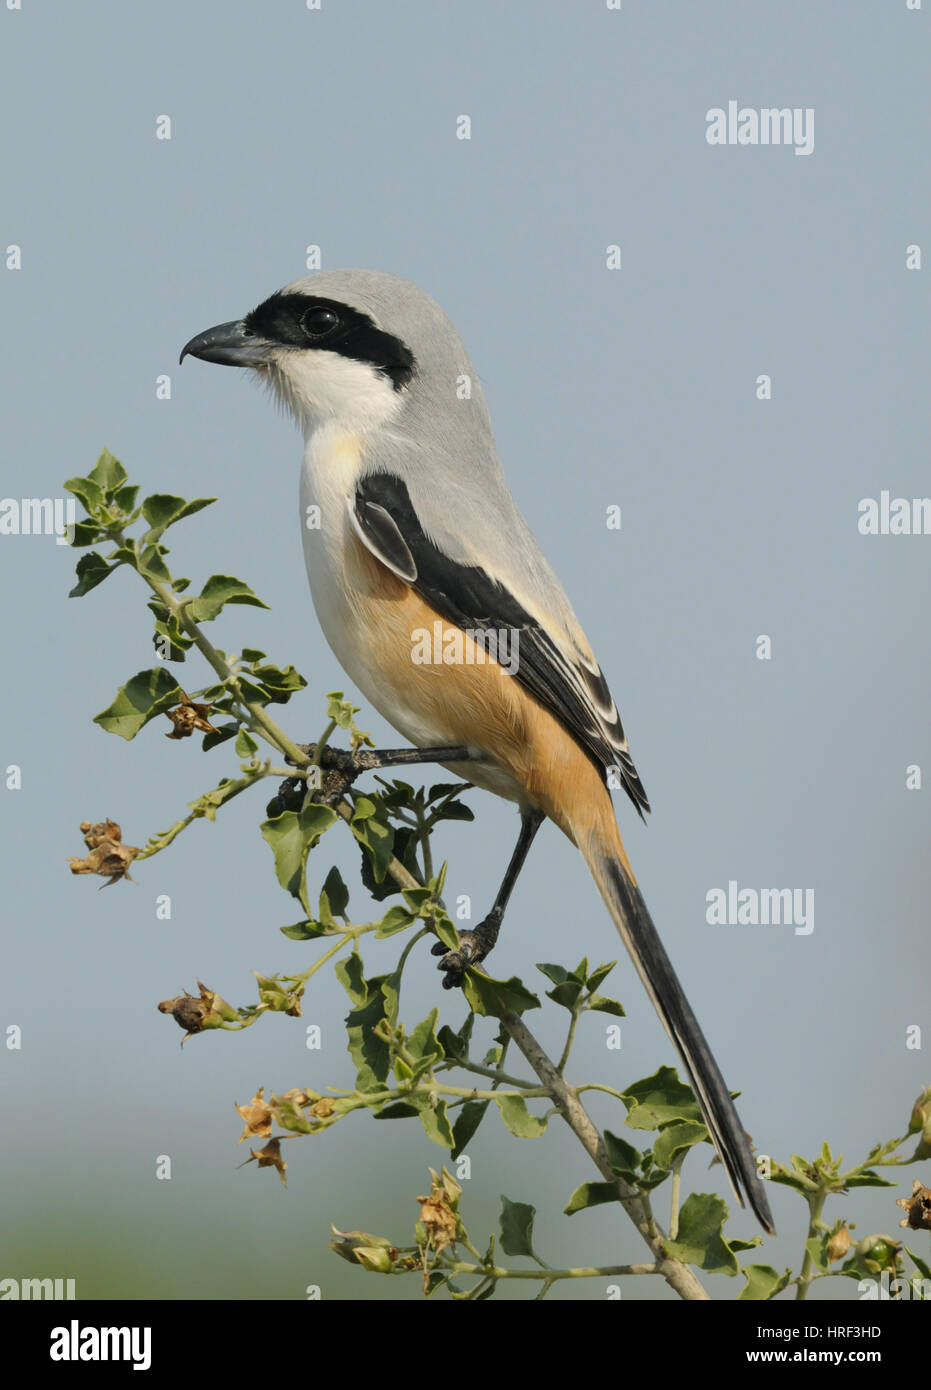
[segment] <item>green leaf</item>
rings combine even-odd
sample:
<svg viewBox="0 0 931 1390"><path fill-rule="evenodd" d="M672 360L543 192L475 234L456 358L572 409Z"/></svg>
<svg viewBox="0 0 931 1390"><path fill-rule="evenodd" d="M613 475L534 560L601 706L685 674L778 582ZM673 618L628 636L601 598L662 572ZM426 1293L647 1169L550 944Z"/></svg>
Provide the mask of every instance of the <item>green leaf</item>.
<svg viewBox="0 0 931 1390"><path fill-rule="evenodd" d="M101 453L89 476L89 480L95 483L105 495L107 500L125 484L128 478L128 474L120 462L105 448Z"/></svg>
<svg viewBox="0 0 931 1390"><path fill-rule="evenodd" d="M517 977L512 977L507 981L496 980L471 968L467 971L463 987L463 992L468 1003L475 1012L484 1016L500 1017L507 1012L521 1013L527 1010L540 1007L540 1002L537 996L530 992Z"/></svg>
<svg viewBox="0 0 931 1390"><path fill-rule="evenodd" d="M451 1157L457 1158L465 1149L476 1132L488 1109L490 1102L486 1100L468 1100L459 1110L453 1128L454 1144Z"/></svg>
<svg viewBox="0 0 931 1390"><path fill-rule="evenodd" d="M141 510L143 517L149 525L149 529L142 538L143 544L150 544L159 539L168 527L213 503L216 498L201 498L188 501L182 498L164 494L155 494L144 499Z"/></svg>
<svg viewBox="0 0 931 1390"><path fill-rule="evenodd" d="M369 859L375 881L380 882L384 880L388 863L393 853L394 829L389 825L385 809L366 796L359 796L356 801L350 827Z"/></svg>
<svg viewBox="0 0 931 1390"><path fill-rule="evenodd" d="M504 1252L511 1256L524 1256L533 1257L534 1253L532 1243L535 1209L532 1205L520 1202L512 1202L502 1194L501 1196L502 1208L499 1220L500 1230L500 1245Z"/></svg>
<svg viewBox="0 0 931 1390"><path fill-rule="evenodd" d="M279 929L281 933L290 939L301 941L315 939L327 934L325 926L312 920L305 920Z"/></svg>
<svg viewBox="0 0 931 1390"><path fill-rule="evenodd" d="M96 543L100 535L101 528L96 523L90 522L76 522L73 527L71 544L74 548L78 548Z"/></svg>
<svg viewBox="0 0 931 1390"><path fill-rule="evenodd" d="M551 990L546 992L549 998L559 1005L571 1011L575 1008L584 987L582 983L570 977L564 982L557 985Z"/></svg>
<svg viewBox="0 0 931 1390"><path fill-rule="evenodd" d="M260 829L263 837L273 850L276 875L281 886L302 903L308 917L313 916L304 900L304 872L308 853L337 818L332 808L308 802L299 812L284 811L281 815L262 823Z"/></svg>
<svg viewBox="0 0 931 1390"><path fill-rule="evenodd" d="M612 1182L586 1182L576 1189L564 1210L564 1214L570 1215L590 1207L619 1200L617 1184Z"/></svg>
<svg viewBox="0 0 931 1390"><path fill-rule="evenodd" d="M459 938L455 928L449 918L443 911L438 909L432 919L432 925L438 940L451 951L459 950Z"/></svg>
<svg viewBox="0 0 931 1390"><path fill-rule="evenodd" d="M671 1170L677 1156L691 1147L708 1139L708 1130L702 1122L688 1120L675 1122L663 1128L653 1146L654 1162L661 1168Z"/></svg>
<svg viewBox="0 0 931 1390"><path fill-rule="evenodd" d="M600 985L617 964L616 960L608 963L603 963L590 973L586 982L588 990L593 994L597 991Z"/></svg>
<svg viewBox="0 0 931 1390"><path fill-rule="evenodd" d="M362 1004L368 996L368 988L364 977L362 959L358 952L354 949L350 955L337 961L335 965L335 974L349 995L351 1001L355 1004Z"/></svg>
<svg viewBox="0 0 931 1390"><path fill-rule="evenodd" d="M390 936L409 927L418 919L399 904L389 910L376 929L375 934L378 939Z"/></svg>
<svg viewBox="0 0 931 1390"><path fill-rule="evenodd" d="M282 669L273 665L266 664L252 668L252 675L259 681L269 703L287 704L293 694L306 687L306 679L291 665ZM244 602L248 600L241 599L232 601Z"/></svg>
<svg viewBox="0 0 931 1390"><path fill-rule="evenodd" d="M434 1008L427 1017L418 1024L407 1040L406 1050L414 1059L421 1060L442 1061L444 1054L443 1049L436 1035L436 1026L439 1015L439 1008Z"/></svg>
<svg viewBox="0 0 931 1390"><path fill-rule="evenodd" d="M557 986L563 983L569 978L569 973L567 969L560 965L551 963L538 963L536 967L541 972Z"/></svg>
<svg viewBox="0 0 931 1390"><path fill-rule="evenodd" d="M805 1242L805 1247L818 1271L823 1273L828 1270L830 1264L826 1248L829 1237L828 1232L808 1238Z"/></svg>
<svg viewBox="0 0 931 1390"><path fill-rule="evenodd" d="M633 1129L653 1130L676 1120L701 1120L700 1109L690 1088L679 1080L675 1069L663 1066L652 1076L641 1080L628 1087L621 1097L628 1109L627 1125Z"/></svg>
<svg viewBox="0 0 931 1390"><path fill-rule="evenodd" d="M139 568L142 573L165 585L171 585L171 574L162 557L166 551L165 547L158 545L148 545L141 549L138 559Z"/></svg>
<svg viewBox="0 0 931 1390"><path fill-rule="evenodd" d="M913 1252L907 1245L905 1248L907 1253L923 1278L931 1279L931 1267L928 1263Z"/></svg>
<svg viewBox="0 0 931 1390"><path fill-rule="evenodd" d="M138 672L118 692L111 705L95 717L94 722L107 731L130 741L154 717L182 701L183 693L170 673L162 666Z"/></svg>
<svg viewBox="0 0 931 1390"><path fill-rule="evenodd" d="M240 758L247 759L252 759L258 750L258 743L246 729L242 728L238 733L235 744L235 752Z"/></svg>
<svg viewBox="0 0 931 1390"><path fill-rule="evenodd" d="M420 870L417 858L419 840L417 832L410 827L400 826L394 828L393 854L408 871L416 878L420 876ZM377 882L374 873L372 855L363 848L361 859L361 876L363 885L373 898L380 902L391 896L401 893L401 887L387 873Z"/></svg>
<svg viewBox="0 0 931 1390"><path fill-rule="evenodd" d="M738 1301L758 1300L769 1300L773 1298L787 1286L791 1277L791 1270L787 1269L781 1277L771 1265L750 1265L740 1268L747 1282L738 1296Z"/></svg>
<svg viewBox="0 0 931 1390"><path fill-rule="evenodd" d="M417 1109L424 1129L429 1138L446 1149L452 1150L455 1142L448 1118L446 1101L441 1097L422 1092L415 1092L407 1097L407 1101Z"/></svg>
<svg viewBox="0 0 931 1390"><path fill-rule="evenodd" d="M349 1050L357 1068L356 1089L363 1093L381 1089L387 1079L391 1064L389 1044L374 1031L381 1020L387 1017L386 1000L380 989L383 977L378 977L368 982L365 1002L350 1012L346 1020Z"/></svg>
<svg viewBox="0 0 931 1390"><path fill-rule="evenodd" d="M603 1012L616 1017L625 1017L625 1010L620 1002L596 992L588 999L587 1008L591 1011Z"/></svg>
<svg viewBox="0 0 931 1390"><path fill-rule="evenodd" d="M864 1171L845 1177L843 1183L844 1188L865 1187L892 1187L897 1186L896 1182L885 1179L872 1170L864 1170Z"/></svg>
<svg viewBox="0 0 931 1390"><path fill-rule="evenodd" d="M471 1037L474 1024L475 1014L470 1011L459 1031L454 1033L448 1025L443 1025L438 1034L438 1040L443 1048L446 1058L455 1060L468 1056L468 1047Z"/></svg>
<svg viewBox="0 0 931 1390"><path fill-rule="evenodd" d="M620 1138L609 1131L605 1130L604 1135L605 1146L612 1169L627 1182L635 1186L638 1180L637 1173L642 1156L640 1151L626 1141Z"/></svg>
<svg viewBox="0 0 931 1390"><path fill-rule="evenodd" d="M338 869L334 866L329 872L324 882L319 901L319 915L321 922L330 927L337 927L336 918L345 916L349 899L349 891L344 882Z"/></svg>
<svg viewBox="0 0 931 1390"><path fill-rule="evenodd" d="M728 1215L727 1206L721 1198L713 1194L692 1193L680 1209L677 1240L664 1242L666 1253L671 1257L696 1266L710 1273L720 1273L732 1276L737 1274L739 1266L735 1256L723 1238L723 1225Z"/></svg>
<svg viewBox="0 0 931 1390"><path fill-rule="evenodd" d="M234 577L222 575L210 575L200 595L192 600L188 601L188 611L192 619L198 623L214 620L227 603L246 604L263 608L269 607L256 596L248 585Z"/></svg>
<svg viewBox="0 0 931 1390"><path fill-rule="evenodd" d="M83 505L87 513L92 515L98 509L102 508L105 504L104 491L98 483L90 478L74 477L65 482L64 488L73 493Z"/></svg>
<svg viewBox="0 0 931 1390"><path fill-rule="evenodd" d="M69 597L76 597L83 596L107 578L114 568L97 551L91 551L81 556L77 562L76 571L78 582L69 593Z"/></svg>
<svg viewBox="0 0 931 1390"><path fill-rule="evenodd" d="M212 748L231 739L237 734L239 726L235 721L216 726L215 731L204 735L201 746L204 751L208 751Z"/></svg>
<svg viewBox="0 0 931 1390"><path fill-rule="evenodd" d="M513 1095L495 1094L494 1099L502 1119L512 1134L522 1138L536 1138L543 1134L547 1126L547 1119L536 1117L530 1113L522 1096Z"/></svg>

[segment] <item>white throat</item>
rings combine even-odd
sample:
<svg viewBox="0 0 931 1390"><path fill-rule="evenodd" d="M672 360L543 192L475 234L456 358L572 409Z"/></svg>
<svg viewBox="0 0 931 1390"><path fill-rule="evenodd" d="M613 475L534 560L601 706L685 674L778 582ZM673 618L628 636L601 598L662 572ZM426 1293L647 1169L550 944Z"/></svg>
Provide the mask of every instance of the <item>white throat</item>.
<svg viewBox="0 0 931 1390"><path fill-rule="evenodd" d="M395 391L392 381L366 362L348 358L338 353L320 349L309 352L281 350L275 361L263 374L273 392L287 408L307 439L321 428L330 427L350 435L364 435L385 425L399 413L403 402L402 393Z"/></svg>

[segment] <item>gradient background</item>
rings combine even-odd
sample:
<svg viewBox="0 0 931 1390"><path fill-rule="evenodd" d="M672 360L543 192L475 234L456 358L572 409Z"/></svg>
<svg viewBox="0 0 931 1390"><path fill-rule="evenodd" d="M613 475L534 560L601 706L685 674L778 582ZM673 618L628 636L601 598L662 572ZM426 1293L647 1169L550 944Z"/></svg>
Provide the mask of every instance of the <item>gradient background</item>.
<svg viewBox="0 0 931 1390"><path fill-rule="evenodd" d="M23 270L1 274L6 496L55 496L108 445L144 489L221 499L171 534L174 572L241 574L273 610L229 609L208 633L228 651L250 644L298 665L311 684L280 716L292 736L311 739L322 726L323 692L347 684L321 637L307 594L296 505L301 441L244 374L176 360L191 334L241 314L303 270L306 245L321 245L324 268L371 265L421 282L452 315L481 375L509 482L599 652L655 810L645 829L619 799L622 828L649 903L760 1152L814 1155L825 1138L851 1160L905 1128L914 1097L931 1076L925 1052L905 1050L906 1025L928 1029L928 791L905 791L906 765L928 765L927 537L860 537L856 509L862 496L927 494L928 272L906 272L905 247L928 237L927 16L897 3L636 4L411 0L271 3L24 3L2 11L3 245L22 245ZM107 892L69 874L65 856L84 853L77 823L112 816L137 845L238 764L230 749L166 742L161 719L128 746L89 721L153 654L142 585L124 573L80 602L68 601L76 555L45 537L1 537L6 693L2 763L22 766L23 790L0 793L5 937L0 1023L23 1028L22 1051L2 1050L2 1276L75 1276L79 1298L297 1298L418 1298L418 1280L380 1282L326 1252L330 1221L409 1240L428 1166L444 1159L418 1125L349 1120L321 1138L287 1143L290 1189L248 1167L234 1106L255 1090L348 1083L343 991L327 970L312 983L302 1023L275 1015L239 1036L208 1035L185 1046L154 1004L201 979L238 1004L255 998L250 970L304 969L314 951L277 934L295 916L258 832L265 789L236 803ZM496 1227L500 1193L538 1205L537 1248L553 1264L644 1259L644 1248L621 1213L560 1214L571 1190L594 1174L573 1136L556 1121L536 1144L510 1137L492 1115L472 1143L464 1213L476 1241ZM615 958L620 945L579 857L549 826L515 897L493 970L543 987L533 961ZM603 1015L583 1021L570 1077L624 1084L676 1059L626 959L605 986L628 1006L622 1053L606 1052ZM476 823L442 828L435 851L450 858L448 892L490 902L518 825L511 807L472 792ZM705 111L733 99L744 105L815 108L815 151L707 146ZM741 886L814 888L815 930L707 926L704 895L733 877ZM771 1190L780 1236L743 1260L799 1266L807 1213L793 1193ZM413 1024L437 1002L455 1027L464 1007L445 996L424 946L405 975L404 1015ZM849 1212L859 1235L896 1228L895 1189L831 1200L826 1219ZM353 843L335 830L311 869L316 884L335 857L353 890L353 916L367 918ZM684 1190L727 1190L704 1149L685 1165ZM552 1051L561 1045L564 1014L550 1005L527 1020ZM398 940L364 947L371 974L397 959ZM656 1279L624 1282L624 1298L673 1297ZM551 1298L605 1298L599 1282L558 1285ZM622 1129L619 1107L605 1096L590 1105L598 1122ZM744 1280L709 1277L713 1297L735 1298ZM856 1297L854 1283L816 1284L813 1296ZM325 1051L304 1050L306 1022L323 1026ZM360 721L390 745L397 737L367 709ZM195 658L178 671L187 686L207 683ZM773 661L755 659L757 634L773 637ZM172 1181L155 1180L156 1155L172 1156ZM157 374L172 375L172 400L155 400ZM623 531L605 529L608 505L623 507ZM454 138L458 114L472 116L472 141ZM773 400L757 402L754 382L772 375ZM172 140L155 140L157 115L171 115ZM610 243L622 246L623 270L605 270ZM156 921L155 897L168 893L173 919ZM753 1216L740 1212L730 1233L752 1235Z"/></svg>

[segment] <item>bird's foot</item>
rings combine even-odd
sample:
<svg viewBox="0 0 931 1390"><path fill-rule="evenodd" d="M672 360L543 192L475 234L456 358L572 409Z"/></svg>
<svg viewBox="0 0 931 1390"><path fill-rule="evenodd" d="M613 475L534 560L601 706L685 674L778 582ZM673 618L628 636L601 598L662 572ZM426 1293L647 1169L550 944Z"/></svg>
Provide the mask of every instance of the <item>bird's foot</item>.
<svg viewBox="0 0 931 1390"><path fill-rule="evenodd" d="M443 985L444 989L451 989L462 985L468 967L480 964L492 950L497 940L503 914L500 910L492 909L488 916L472 930L459 932L459 948L450 952L443 942L437 942L431 949L431 955L442 957L437 968L444 973Z"/></svg>

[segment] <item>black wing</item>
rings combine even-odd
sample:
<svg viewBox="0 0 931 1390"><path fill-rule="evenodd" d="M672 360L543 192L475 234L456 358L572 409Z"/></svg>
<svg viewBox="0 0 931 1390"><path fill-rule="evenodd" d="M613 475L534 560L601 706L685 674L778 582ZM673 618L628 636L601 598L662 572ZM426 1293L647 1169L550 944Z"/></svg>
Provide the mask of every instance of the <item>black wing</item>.
<svg viewBox="0 0 931 1390"><path fill-rule="evenodd" d="M599 669L569 658L512 594L481 567L458 563L445 554L425 535L404 482L397 476L378 472L359 481L350 515L363 542L387 567L404 580L447 620L464 629L519 630L519 658L515 678L560 721L603 774L614 768L640 816L651 808L632 760L617 709Z"/></svg>

